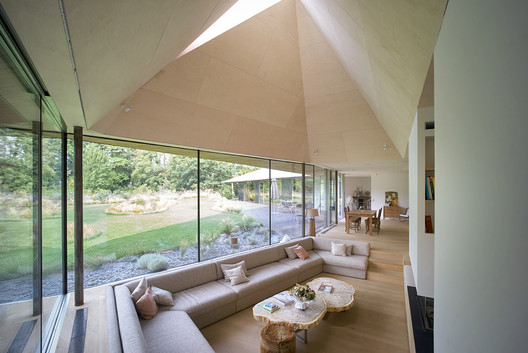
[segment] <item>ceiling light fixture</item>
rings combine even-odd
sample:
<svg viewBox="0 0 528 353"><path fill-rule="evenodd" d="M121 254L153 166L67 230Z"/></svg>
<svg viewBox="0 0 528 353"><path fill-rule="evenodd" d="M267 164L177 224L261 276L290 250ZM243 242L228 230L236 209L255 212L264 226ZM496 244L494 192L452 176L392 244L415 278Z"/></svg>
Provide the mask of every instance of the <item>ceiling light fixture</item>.
<svg viewBox="0 0 528 353"><path fill-rule="evenodd" d="M387 146L385 143L383 146L383 150L386 151L387 150Z"/></svg>
<svg viewBox="0 0 528 353"><path fill-rule="evenodd" d="M129 112L131 109L132 108L124 104L120 104L122 105L120 106L122 110L126 111L124 112Z"/></svg>
<svg viewBox="0 0 528 353"><path fill-rule="evenodd" d="M179 54L177 58L182 56L204 44L236 26L254 16L281 1L282 0L261 0L257 1L253 0L239 0L215 22L208 28L186 48L183 52Z"/></svg>

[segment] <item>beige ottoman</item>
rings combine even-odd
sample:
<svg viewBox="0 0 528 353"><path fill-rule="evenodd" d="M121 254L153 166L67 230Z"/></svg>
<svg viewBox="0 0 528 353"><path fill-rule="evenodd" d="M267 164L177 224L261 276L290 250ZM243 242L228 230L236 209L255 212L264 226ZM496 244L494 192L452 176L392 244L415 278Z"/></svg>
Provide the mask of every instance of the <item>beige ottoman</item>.
<svg viewBox="0 0 528 353"><path fill-rule="evenodd" d="M260 337L260 353L296 353L296 336L294 331L291 327L279 325L272 324L268 324L262 329Z"/></svg>

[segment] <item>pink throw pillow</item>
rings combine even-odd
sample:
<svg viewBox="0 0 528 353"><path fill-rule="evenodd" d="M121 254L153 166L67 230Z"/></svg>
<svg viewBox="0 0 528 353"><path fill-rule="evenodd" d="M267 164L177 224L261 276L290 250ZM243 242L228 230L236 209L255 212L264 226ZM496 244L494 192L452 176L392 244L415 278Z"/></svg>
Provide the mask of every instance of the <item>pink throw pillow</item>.
<svg viewBox="0 0 528 353"><path fill-rule="evenodd" d="M309 255L306 251L302 246L298 246L298 247L294 249L295 254L302 260L304 260L309 257Z"/></svg>
<svg viewBox="0 0 528 353"><path fill-rule="evenodd" d="M158 308L156 303L153 297L151 291L150 286L146 291L144 295L136 302L136 308L139 313L144 319L149 320L153 318L158 312Z"/></svg>

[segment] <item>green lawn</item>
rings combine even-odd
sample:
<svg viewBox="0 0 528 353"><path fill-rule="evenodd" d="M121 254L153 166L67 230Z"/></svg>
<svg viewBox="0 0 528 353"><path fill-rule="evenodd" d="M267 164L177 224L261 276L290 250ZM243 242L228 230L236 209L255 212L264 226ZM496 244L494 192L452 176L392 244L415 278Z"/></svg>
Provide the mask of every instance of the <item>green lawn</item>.
<svg viewBox="0 0 528 353"><path fill-rule="evenodd" d="M145 215L118 216L104 214L105 205L98 205L84 207L84 223L95 225L101 232L97 235L84 241L84 256L87 261L94 258L120 258L126 256L178 248L184 239L188 245L195 245L197 234L197 220L165 225L168 221L162 212L156 216L145 217ZM15 277L25 273L31 273L33 256L32 241L32 221L27 219L22 221L0 221L0 228L0 280ZM60 217L52 217L43 219L43 269L45 274L60 272L61 260L61 236L60 229L61 221ZM219 232L219 223L226 218L239 222L243 215L228 213L201 218L201 233L208 231ZM68 267L73 268L73 241L69 240L68 245ZM68 222L73 221L73 212L68 212Z"/></svg>

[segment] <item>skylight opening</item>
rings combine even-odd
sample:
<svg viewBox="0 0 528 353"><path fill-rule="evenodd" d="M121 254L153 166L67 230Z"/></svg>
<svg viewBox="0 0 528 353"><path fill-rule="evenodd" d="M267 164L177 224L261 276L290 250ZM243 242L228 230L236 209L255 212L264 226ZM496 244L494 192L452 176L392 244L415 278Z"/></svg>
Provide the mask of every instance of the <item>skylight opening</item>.
<svg viewBox="0 0 528 353"><path fill-rule="evenodd" d="M220 35L270 7L281 1L281 0L239 0L228 10L181 53L178 58L197 48Z"/></svg>

